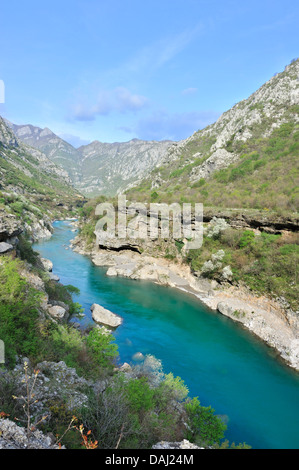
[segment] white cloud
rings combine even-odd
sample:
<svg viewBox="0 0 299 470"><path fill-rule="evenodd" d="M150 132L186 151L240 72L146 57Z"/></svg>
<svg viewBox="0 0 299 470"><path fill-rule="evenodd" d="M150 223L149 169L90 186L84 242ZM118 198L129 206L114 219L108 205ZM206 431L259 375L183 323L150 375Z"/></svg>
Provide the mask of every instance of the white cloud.
<svg viewBox="0 0 299 470"><path fill-rule="evenodd" d="M142 48L133 58L126 63L122 65L121 73L130 73L128 74L144 73L148 74L164 65L185 49L202 31L202 25L198 24L192 29L184 31L175 35L164 38L156 41L146 47Z"/></svg>
<svg viewBox="0 0 299 470"><path fill-rule="evenodd" d="M191 88L187 88L182 91L182 94L185 95L192 95L196 93L197 93L198 89L197 88L189 87Z"/></svg>
<svg viewBox="0 0 299 470"><path fill-rule="evenodd" d="M118 112L122 113L133 112L143 109L148 103L148 99L144 96L132 93L131 91L124 87L118 87L112 90L103 90L99 92L93 104L88 103L89 99L87 98L78 100L76 104L72 106L71 113L71 117L76 120L85 121L93 121L99 115L107 115L113 112Z"/></svg>
<svg viewBox="0 0 299 470"><path fill-rule="evenodd" d="M187 112L170 114L165 111L158 111L147 117L139 120L136 126L131 128L122 128L122 130L130 133L134 132L137 137L143 140L172 140L176 141L184 139L188 137L198 130L202 129L216 121L221 113L213 111L191 112Z"/></svg>

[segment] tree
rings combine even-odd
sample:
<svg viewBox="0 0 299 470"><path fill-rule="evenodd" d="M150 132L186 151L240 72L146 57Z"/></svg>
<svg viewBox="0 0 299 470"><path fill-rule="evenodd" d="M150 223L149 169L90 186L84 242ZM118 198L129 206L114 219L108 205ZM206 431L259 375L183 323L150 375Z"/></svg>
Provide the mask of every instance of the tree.
<svg viewBox="0 0 299 470"><path fill-rule="evenodd" d="M186 403L185 407L187 415L187 425L188 423L187 439L198 444L206 446L212 446L215 444L219 444L220 440L224 437L224 432L227 427L219 417L214 414L215 410L210 407L212 406L207 407L201 406L197 397L196 397Z"/></svg>

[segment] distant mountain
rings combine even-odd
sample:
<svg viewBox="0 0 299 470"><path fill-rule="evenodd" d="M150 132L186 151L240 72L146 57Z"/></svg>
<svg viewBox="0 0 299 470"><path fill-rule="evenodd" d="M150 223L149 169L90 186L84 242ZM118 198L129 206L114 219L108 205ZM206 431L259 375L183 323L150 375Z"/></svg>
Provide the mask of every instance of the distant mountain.
<svg viewBox="0 0 299 470"><path fill-rule="evenodd" d="M29 124L25 125L16 125L6 120L6 122L14 132L18 139L27 145L40 150L53 162L65 170L74 184L78 183L81 179L81 157L79 152L70 144L52 132L50 129L46 128L42 129L38 127Z"/></svg>
<svg viewBox="0 0 299 470"><path fill-rule="evenodd" d="M129 187L136 184L149 174L160 162L172 142L168 141L159 142L155 141L145 141L134 139L130 141L122 143L103 143L95 141L78 149L82 157L82 179L77 188L86 195L106 194L110 196L125 190Z"/></svg>
<svg viewBox="0 0 299 470"><path fill-rule="evenodd" d="M161 159L172 142L168 141L160 142L151 141L147 142L136 139L123 143L103 143L96 141L76 149L70 144L56 135L48 128L42 129L32 125L16 125L10 122L6 121L17 137L27 145L40 150L53 162L66 171L75 187L87 196L93 196L99 194L113 195L140 181L160 163Z"/></svg>
<svg viewBox="0 0 299 470"><path fill-rule="evenodd" d="M136 139L122 143L103 143L96 141L77 149L56 135L48 128L43 129L30 125L17 125L9 123L19 140L34 149L38 149L68 174L71 181L80 192L89 197L101 194L112 196L135 187L138 191L131 191L131 196L137 199L148 199L153 192L155 200L166 200L170 201L199 199L208 205L257 207L263 204L267 207L279 206L274 200L278 191L281 195L282 207L294 208L296 200L294 176L298 167L298 149L295 142L298 131L299 89L299 60L295 60L281 73L275 75L248 98L238 103L222 115L214 124L196 132L187 139L176 143L170 142L144 141Z"/></svg>
<svg viewBox="0 0 299 470"><path fill-rule="evenodd" d="M50 197L54 200L67 202L65 201L78 196L78 192L72 185L68 174L65 170L58 166L41 151L25 144L20 140L2 117L0 117L0 190L27 196L32 194Z"/></svg>
<svg viewBox="0 0 299 470"><path fill-rule="evenodd" d="M149 201L152 197L155 201L202 202L206 205L220 207L248 207L298 210L299 160L299 58L287 66L284 71L274 76L247 99L243 100L221 115L215 123L195 133L187 139L170 146L159 166L144 181L128 194L132 199Z"/></svg>

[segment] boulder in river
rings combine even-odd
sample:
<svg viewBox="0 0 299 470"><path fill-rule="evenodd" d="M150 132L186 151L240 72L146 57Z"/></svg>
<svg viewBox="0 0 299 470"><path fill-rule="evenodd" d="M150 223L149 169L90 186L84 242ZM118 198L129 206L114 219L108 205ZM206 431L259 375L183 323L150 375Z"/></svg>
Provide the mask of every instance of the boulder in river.
<svg viewBox="0 0 299 470"><path fill-rule="evenodd" d="M118 327L122 322L123 320L119 315L115 314L112 312L97 304L93 304L91 307L92 315L93 320L98 323L106 325L111 327L114 328Z"/></svg>

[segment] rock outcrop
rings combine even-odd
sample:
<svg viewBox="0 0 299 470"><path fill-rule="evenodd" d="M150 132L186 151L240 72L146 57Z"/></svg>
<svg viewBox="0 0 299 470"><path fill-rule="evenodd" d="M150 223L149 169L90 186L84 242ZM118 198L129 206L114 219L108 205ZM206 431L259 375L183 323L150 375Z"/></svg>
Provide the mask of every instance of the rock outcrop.
<svg viewBox="0 0 299 470"><path fill-rule="evenodd" d="M0 419L0 449L55 449L64 448L63 446L59 447L54 441L52 437L44 435L40 430L31 431L27 436L27 430L8 419Z"/></svg>
<svg viewBox="0 0 299 470"><path fill-rule="evenodd" d="M86 388L94 384L81 377L79 377L75 369L67 366L64 361L56 362L44 361L36 365L35 370L39 371L37 375L34 387L35 401L31 407L31 413L33 417L39 419L43 416L49 415L49 404L54 400L63 398L69 410L82 407L87 403ZM33 376L33 371L28 358L22 358L12 371L4 371L4 377L8 383L13 380L15 388L14 394L17 396L27 396L25 374L25 364L27 364L28 370L28 375Z"/></svg>
<svg viewBox="0 0 299 470"><path fill-rule="evenodd" d="M41 262L44 269L49 272L52 272L53 266L52 260L51 262L50 260L43 258L41 258Z"/></svg>
<svg viewBox="0 0 299 470"><path fill-rule="evenodd" d="M280 308L278 303L272 302L262 297L256 298L248 292L239 290L238 294L234 296L235 289L232 287L230 293L229 289L226 293L219 293L214 300L213 304L220 313L242 324L260 338L267 344L279 352L282 358L292 367L299 370L299 341L298 337L299 321L298 316L290 311L284 311Z"/></svg>
<svg viewBox="0 0 299 470"><path fill-rule="evenodd" d="M4 210L0 210L0 242L4 241L8 241L10 239L19 235L23 232L23 229L20 222L11 214L10 214Z"/></svg>
<svg viewBox="0 0 299 470"><path fill-rule="evenodd" d="M166 449L164 450L173 449L185 449L183 450L190 449L205 449L201 447L199 447L185 439L183 441L179 442L170 442L162 441L156 444L151 448L154 449Z"/></svg>
<svg viewBox="0 0 299 470"><path fill-rule="evenodd" d="M52 318L62 321L64 321L68 319L69 315L69 313L66 308L63 307L58 305L55 305L48 308L48 312Z"/></svg>
<svg viewBox="0 0 299 470"><path fill-rule="evenodd" d="M117 315L101 306L97 304L93 304L91 307L92 315L93 320L97 323L99 323L107 326L113 328L120 326L123 320L122 319L119 315Z"/></svg>
<svg viewBox="0 0 299 470"><path fill-rule="evenodd" d="M5 242L0 242L0 255L3 254L5 254L13 250L14 249L13 245L10 244Z"/></svg>

